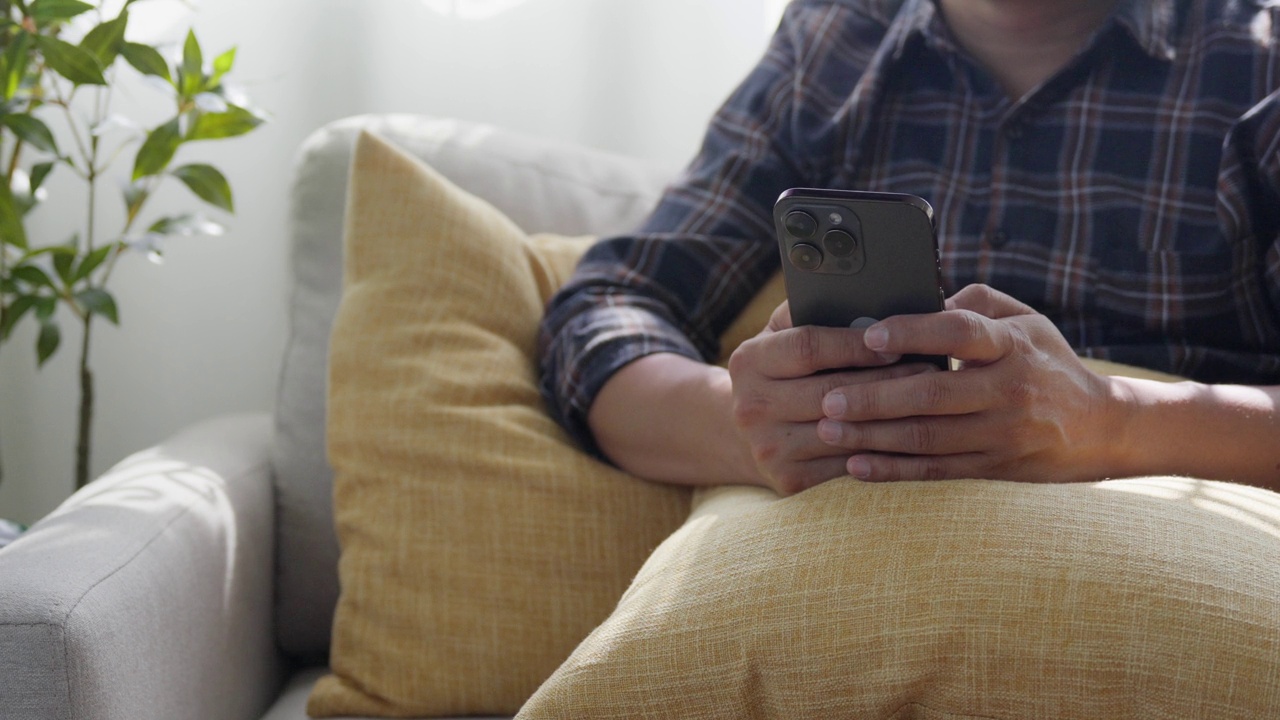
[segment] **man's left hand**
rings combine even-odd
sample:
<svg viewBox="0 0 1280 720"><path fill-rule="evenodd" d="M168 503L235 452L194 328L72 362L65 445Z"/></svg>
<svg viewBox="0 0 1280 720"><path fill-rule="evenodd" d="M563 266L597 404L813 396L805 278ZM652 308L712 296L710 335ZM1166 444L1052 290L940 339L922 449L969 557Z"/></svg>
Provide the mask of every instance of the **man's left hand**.
<svg viewBox="0 0 1280 720"><path fill-rule="evenodd" d="M1125 404L1110 381L1086 368L1054 325L1027 305L985 285L971 285L949 299L946 312L886 318L865 333L867 348L882 354L948 355L960 362L957 372L924 373L838 388L824 397L819 433L825 443L852 451L846 467L851 475L869 481L925 480L969 477L1037 482L1091 481L1108 475L1124 445L1121 431Z"/></svg>

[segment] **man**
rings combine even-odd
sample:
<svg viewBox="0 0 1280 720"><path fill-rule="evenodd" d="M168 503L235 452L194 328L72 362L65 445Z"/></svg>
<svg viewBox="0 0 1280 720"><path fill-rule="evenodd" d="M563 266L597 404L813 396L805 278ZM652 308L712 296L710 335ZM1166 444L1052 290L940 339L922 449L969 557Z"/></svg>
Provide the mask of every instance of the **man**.
<svg viewBox="0 0 1280 720"><path fill-rule="evenodd" d="M1276 11L1248 0L795 0L764 58L712 121L701 153L636 235L599 242L549 309L543 330L544 388L554 412L584 445L639 476L674 483L753 483L791 494L846 473L868 481L982 477L1042 483L1154 474L1182 474L1280 487L1280 109ZM946 313L888 318L867 329L791 328L785 303L760 335L733 354L727 372L705 364L717 354L716 338L778 266L770 209L780 191L799 185L921 194L935 207L948 303ZM1182 374L1193 382L1168 384L1096 375L1078 361L1083 354ZM890 363L908 353L951 355L963 364L955 373Z"/></svg>

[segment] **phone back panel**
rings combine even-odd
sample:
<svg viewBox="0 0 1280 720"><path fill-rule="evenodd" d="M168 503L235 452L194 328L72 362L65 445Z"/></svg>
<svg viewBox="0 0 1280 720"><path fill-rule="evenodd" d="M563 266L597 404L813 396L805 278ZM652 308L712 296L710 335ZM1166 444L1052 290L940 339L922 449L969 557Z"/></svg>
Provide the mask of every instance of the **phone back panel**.
<svg viewBox="0 0 1280 720"><path fill-rule="evenodd" d="M938 252L931 211L925 201L906 195L799 189L785 192L775 207L775 222L782 255L782 267L794 325L848 326L861 318L877 320L893 315L935 312L943 309ZM858 247L856 255L841 259L826 257L822 268L815 270L801 269L788 257L796 244L807 241L822 251L822 238L833 229L843 230L853 236ZM788 228L786 217L797 210L807 213L817 222L811 238L796 237Z"/></svg>

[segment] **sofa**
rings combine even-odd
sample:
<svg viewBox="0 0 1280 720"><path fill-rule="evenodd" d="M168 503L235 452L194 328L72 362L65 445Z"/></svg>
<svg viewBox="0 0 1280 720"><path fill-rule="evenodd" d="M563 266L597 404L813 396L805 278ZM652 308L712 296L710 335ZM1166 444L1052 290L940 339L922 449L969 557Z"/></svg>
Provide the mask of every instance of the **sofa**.
<svg viewBox="0 0 1280 720"><path fill-rule="evenodd" d="M1242 485L1168 476L1043 486L981 480L865 485L844 477L787 499L757 488L716 488L691 494L641 482L581 454L545 415L536 393L530 354L538 313L592 237L632 227L651 208L674 169L473 124L419 116L364 116L334 123L311 136L300 150L292 195L290 332L274 412L211 418L117 464L0 553L0 717L9 718L297 720L311 713L327 717L712 718L1246 718L1280 717L1280 495ZM757 330L782 296L775 278L721 339L725 352ZM474 465L462 484L436 483L449 467ZM540 447L524 468L490 462ZM1176 379L1094 362L1097 371ZM468 444L467 422L476 424L485 453ZM454 281L471 296L451 305ZM463 268L474 254L490 265Z"/></svg>
<svg viewBox="0 0 1280 720"><path fill-rule="evenodd" d="M337 122L315 132L300 149L292 194L290 331L274 413L214 417L128 458L70 498L0 554L0 715L8 720L97 719L291 720L306 717L304 705L312 684L324 673L338 588L338 543L333 529L332 476L324 451L328 335L341 294L343 211L353 144L360 130L371 130L423 159L460 186L488 200L527 230L589 235L619 231L636 222L649 210L673 169L486 126L444 119L394 115L357 117Z"/></svg>

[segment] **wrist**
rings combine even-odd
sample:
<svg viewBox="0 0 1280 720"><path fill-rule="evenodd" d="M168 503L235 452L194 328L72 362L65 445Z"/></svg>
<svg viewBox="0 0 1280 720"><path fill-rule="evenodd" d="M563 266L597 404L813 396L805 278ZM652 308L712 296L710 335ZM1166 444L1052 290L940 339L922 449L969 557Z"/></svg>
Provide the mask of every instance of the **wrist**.
<svg viewBox="0 0 1280 720"><path fill-rule="evenodd" d="M1113 375L1110 380L1117 422L1111 429L1113 440L1105 455L1108 459L1108 477L1133 477L1151 475L1182 474L1194 471L1188 464L1188 455L1195 453L1193 436L1187 435L1187 420L1197 424L1211 422L1208 416L1196 418L1196 413L1187 411L1199 385L1189 382L1171 382ZM1211 428L1201 427L1199 432L1212 432Z"/></svg>
<svg viewBox="0 0 1280 720"><path fill-rule="evenodd" d="M1143 474L1145 436L1142 428L1142 416L1148 403L1143 389L1134 385L1129 378L1114 376L1104 376L1108 387L1108 395L1106 419L1100 426L1102 430L1096 455L1096 477L1130 477Z"/></svg>
<svg viewBox="0 0 1280 720"><path fill-rule="evenodd" d="M620 467L640 477L656 481L695 485L758 483L754 462L748 463L750 451L732 421L732 384L726 370L675 354L660 353L641 358L619 370L598 393L588 417L595 439L607 457Z"/></svg>
<svg viewBox="0 0 1280 720"><path fill-rule="evenodd" d="M737 483L772 488L770 484L759 468L747 439L739 430L733 419L733 385L731 376L727 369L710 365L711 373L708 384L711 394L719 408L718 415L724 419L719 425L725 430L718 445L722 453L720 462Z"/></svg>

